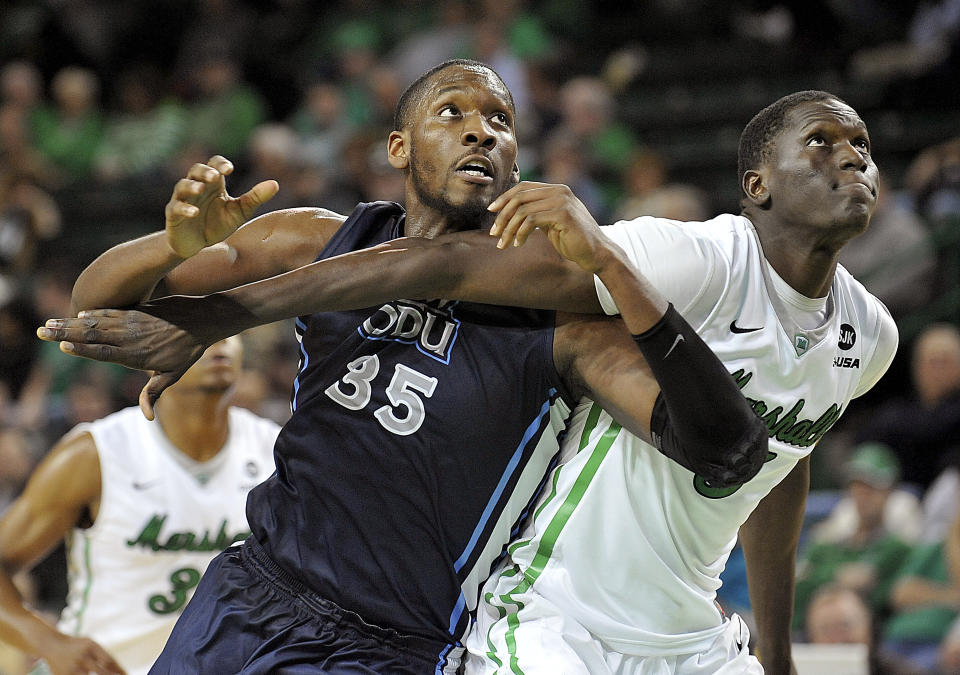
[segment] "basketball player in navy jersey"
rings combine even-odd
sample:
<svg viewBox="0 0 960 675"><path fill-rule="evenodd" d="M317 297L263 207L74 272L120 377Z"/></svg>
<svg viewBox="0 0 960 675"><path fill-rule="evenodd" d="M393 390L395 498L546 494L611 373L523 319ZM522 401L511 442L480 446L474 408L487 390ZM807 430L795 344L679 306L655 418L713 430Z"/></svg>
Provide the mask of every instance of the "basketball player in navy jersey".
<svg viewBox="0 0 960 675"><path fill-rule="evenodd" d="M439 673L457 671L478 590L527 516L556 457L564 420L578 397L588 394L616 414L630 431L657 442L662 451L723 483L740 482L757 471L766 449L764 429L720 363L660 295L650 289L616 248L598 248L572 231L554 243L565 257L602 278L620 305L623 321L439 300L396 300L358 310L334 311L349 304L299 312L312 298L286 297L285 316L296 316L302 358L293 393L293 413L276 443L277 474L251 493L247 509L253 537L213 561L152 672L222 672ZM269 277L403 236L426 237L493 224L487 205L518 180L512 99L501 79L482 63L458 61L442 64L416 81L401 98L387 147L390 164L406 173L406 209L391 203L360 204L348 218L320 209L296 209L265 215L239 227L278 187L268 180L235 200L226 194L223 178L232 168L222 157L192 168L167 207L167 231L112 248L85 271L75 286L75 310L128 305L162 293L208 293ZM152 306L154 312L191 325L213 324L213 333L279 318L242 312L227 295L215 294L197 317L178 298ZM718 444L716 429L698 427L685 405L698 394L729 421ZM71 337L74 323L42 330L47 339ZM96 341L99 319L78 319L92 329L84 339ZM63 349L86 356L79 341ZM697 380L697 393L676 384ZM165 371L168 364L150 362L150 369ZM161 386L179 375L164 373Z"/></svg>

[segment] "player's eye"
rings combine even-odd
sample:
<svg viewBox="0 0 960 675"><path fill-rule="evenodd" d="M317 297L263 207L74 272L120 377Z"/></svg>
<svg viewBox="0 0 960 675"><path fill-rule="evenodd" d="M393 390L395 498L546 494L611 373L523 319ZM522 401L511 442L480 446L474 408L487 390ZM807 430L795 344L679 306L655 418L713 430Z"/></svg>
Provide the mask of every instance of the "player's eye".
<svg viewBox="0 0 960 675"><path fill-rule="evenodd" d="M808 138L805 145L812 147L821 147L826 145L826 140L822 135L816 134Z"/></svg>
<svg viewBox="0 0 960 675"><path fill-rule="evenodd" d="M440 117L454 117L459 116L460 112L457 106L451 104L444 106L439 112Z"/></svg>
<svg viewBox="0 0 960 675"><path fill-rule="evenodd" d="M509 118L506 113L502 112L498 112L493 115L491 119L498 123L504 125L509 125Z"/></svg>
<svg viewBox="0 0 960 675"><path fill-rule="evenodd" d="M859 138L854 141L854 147L865 152L869 152L870 148L869 141L864 138Z"/></svg>

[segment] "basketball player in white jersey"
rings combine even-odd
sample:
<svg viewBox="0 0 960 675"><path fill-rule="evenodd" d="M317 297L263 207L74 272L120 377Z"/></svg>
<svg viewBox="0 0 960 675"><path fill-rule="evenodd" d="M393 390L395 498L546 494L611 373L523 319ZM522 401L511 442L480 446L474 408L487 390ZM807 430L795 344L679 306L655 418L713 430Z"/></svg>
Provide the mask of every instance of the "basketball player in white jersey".
<svg viewBox="0 0 960 675"><path fill-rule="evenodd" d="M148 422L136 407L124 409L90 424L79 425L58 442L33 473L25 489L0 520L0 638L28 654L44 659L35 670L40 673L146 673L163 647L174 624L211 558L249 533L245 513L246 492L274 472L272 448L280 426L240 408L229 407L229 395L241 370L242 350L239 336L212 345L157 406L156 422ZM36 563L62 538L67 538L69 586L67 603L56 629L30 610L13 585L10 576Z"/></svg>
<svg viewBox="0 0 960 675"><path fill-rule="evenodd" d="M854 398L869 390L890 365L897 345L896 327L884 307L836 263L841 247L866 229L875 204L878 178L865 125L852 108L826 92L798 92L764 109L747 126L741 140L739 176L744 195L742 216L724 215L706 223L683 223L645 218L600 229L567 187L522 182L490 204L499 214L491 233L501 238L499 255L476 234L460 233L431 240L406 239L305 268L262 284L261 294L282 297L286 289L342 297L343 306L367 306L393 296L432 296L577 311L617 311L602 285L594 291L589 256L578 258L579 266L558 260L550 241L564 254L565 232L582 229L602 257L613 241L709 344L769 429L769 461L747 484L719 489L620 428L607 413L586 400L577 409L563 449L565 463L557 469L530 526L511 545L508 557L487 584L469 644L468 672L555 673L676 673L681 675L762 672L747 648L748 632L738 617L726 618L715 602L721 572L739 531L745 549L753 608L758 624L758 652L767 673L789 673L794 563L809 477L809 453ZM74 344L69 351L94 355L104 348L123 350L127 338L106 328L115 320L121 332L128 317L106 313L80 320L56 321L46 337L84 342L80 332L95 322L102 329L94 346ZM720 429L726 422L702 408L698 416ZM548 231L518 248L536 228ZM244 294L232 294L220 300L238 303ZM255 313L266 303L238 306Z"/></svg>

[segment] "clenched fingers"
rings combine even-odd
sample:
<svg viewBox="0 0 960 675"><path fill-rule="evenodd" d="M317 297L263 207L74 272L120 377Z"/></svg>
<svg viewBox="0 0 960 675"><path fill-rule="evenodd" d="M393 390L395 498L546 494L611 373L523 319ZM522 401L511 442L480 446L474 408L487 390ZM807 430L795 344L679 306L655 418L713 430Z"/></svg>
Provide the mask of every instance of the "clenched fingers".
<svg viewBox="0 0 960 675"><path fill-rule="evenodd" d="M220 155L214 155L205 163L210 167L216 170L223 175L229 175L234 169L232 162Z"/></svg>
<svg viewBox="0 0 960 675"><path fill-rule="evenodd" d="M581 204L567 186L541 183L523 182L503 194L488 207L491 211L499 212L489 234L499 236L498 247L503 248L512 243L516 246L522 245L533 231L538 227L546 229L569 218L572 211L576 210Z"/></svg>
<svg viewBox="0 0 960 675"><path fill-rule="evenodd" d="M225 187L224 177L233 171L233 165L227 160L220 156L214 156L206 163L196 163L191 166L186 176L175 183L173 194L166 207L165 214L168 219L172 219L178 216L189 218L197 215L198 209L192 205L211 187L218 192Z"/></svg>

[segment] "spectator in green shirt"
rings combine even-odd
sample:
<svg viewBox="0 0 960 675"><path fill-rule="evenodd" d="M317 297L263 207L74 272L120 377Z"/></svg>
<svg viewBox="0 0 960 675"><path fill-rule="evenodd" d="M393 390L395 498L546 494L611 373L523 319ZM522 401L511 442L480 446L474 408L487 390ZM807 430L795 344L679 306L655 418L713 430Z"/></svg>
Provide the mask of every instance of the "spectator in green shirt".
<svg viewBox="0 0 960 675"><path fill-rule="evenodd" d="M226 156L239 156L244 149L253 129L268 117L266 104L259 92L243 80L239 65L228 57L219 55L210 55L200 59L194 72L195 99L189 107L187 125L190 131L189 141L190 147L183 152L185 156L197 155L197 147L210 149Z"/></svg>
<svg viewBox="0 0 960 675"><path fill-rule="evenodd" d="M847 482L846 490L855 505L858 517L855 530L839 539L815 542L804 551L799 560L795 594L794 630L802 630L808 604L815 591L822 586L831 583L856 591L867 599L875 615L883 617L895 575L910 553L910 546L886 527L883 518L885 506L899 479L899 466L892 449L880 444L870 443L856 447L845 467Z"/></svg>
<svg viewBox="0 0 960 675"><path fill-rule="evenodd" d="M935 671L940 665L940 650L960 609L960 518L957 518L943 541L916 547L897 575L891 591L890 604L894 611L884 627L883 638L885 645L918 665Z"/></svg>
<svg viewBox="0 0 960 675"><path fill-rule="evenodd" d="M92 71L80 67L70 66L62 69L55 76L51 84L52 104L44 104L35 110L31 118L34 144L43 157L61 173L61 179L69 183L88 177L103 136L104 119L99 101L99 81Z"/></svg>

